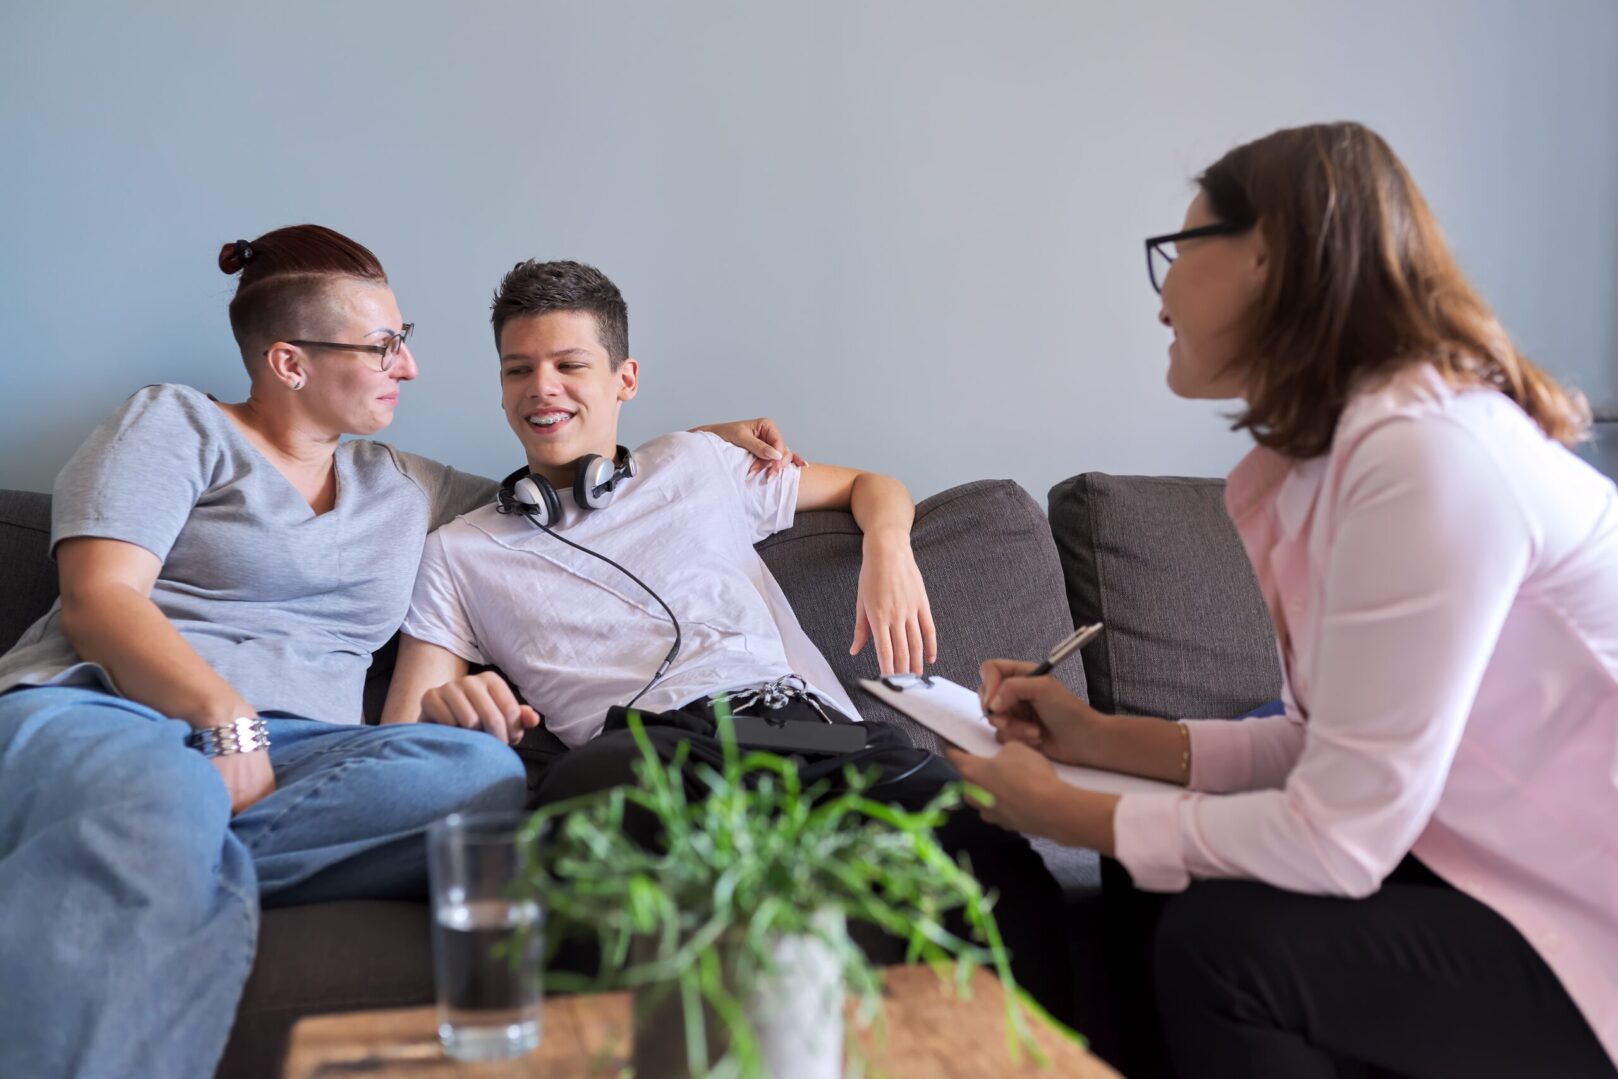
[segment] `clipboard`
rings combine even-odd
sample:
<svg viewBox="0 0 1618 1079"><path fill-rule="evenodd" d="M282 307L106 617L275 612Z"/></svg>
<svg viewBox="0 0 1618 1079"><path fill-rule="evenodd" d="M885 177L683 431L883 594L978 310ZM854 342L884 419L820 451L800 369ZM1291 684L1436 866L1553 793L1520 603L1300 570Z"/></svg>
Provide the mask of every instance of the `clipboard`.
<svg viewBox="0 0 1618 1079"><path fill-rule="evenodd" d="M860 680L860 684L868 693L927 727L949 743L973 755L989 757L997 755L1003 747L997 740L995 729L983 716L976 692L939 676L907 674ZM1184 787L1126 774L1074 765L1054 764L1057 774L1066 783L1076 788L1120 795L1132 793L1184 793Z"/></svg>

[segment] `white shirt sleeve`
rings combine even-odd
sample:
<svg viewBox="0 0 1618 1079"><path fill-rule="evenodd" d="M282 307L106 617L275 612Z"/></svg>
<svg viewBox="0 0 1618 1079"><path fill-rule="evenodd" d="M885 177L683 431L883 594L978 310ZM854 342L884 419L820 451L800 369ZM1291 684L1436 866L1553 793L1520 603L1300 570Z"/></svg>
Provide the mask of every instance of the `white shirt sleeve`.
<svg viewBox="0 0 1618 1079"><path fill-rule="evenodd" d="M443 648L474 664L490 664L478 640L462 598L463 592L456 580L443 539L444 528L429 534L424 547L409 609L401 629L408 635Z"/></svg>
<svg viewBox="0 0 1618 1079"><path fill-rule="evenodd" d="M772 477L761 473L749 476L748 472L755 459L752 454L708 432L699 432L715 461L715 466L734 492L749 542L756 543L773 534L791 527L794 520L800 480L799 469L789 465Z"/></svg>
<svg viewBox="0 0 1618 1079"><path fill-rule="evenodd" d="M1306 894L1369 895L1414 844L1438 802L1479 685L1534 552L1533 530L1495 460L1472 433L1442 416L1394 418L1372 429L1345 453L1344 472L1328 512L1332 529L1310 666L1311 710L1298 759L1280 789L1238 794L1135 794L1122 798L1114 816L1118 857L1142 888L1164 891L1180 890L1193 878L1248 878ZM1292 735L1277 735L1278 764ZM1285 730L1283 719L1263 726L1266 735Z"/></svg>

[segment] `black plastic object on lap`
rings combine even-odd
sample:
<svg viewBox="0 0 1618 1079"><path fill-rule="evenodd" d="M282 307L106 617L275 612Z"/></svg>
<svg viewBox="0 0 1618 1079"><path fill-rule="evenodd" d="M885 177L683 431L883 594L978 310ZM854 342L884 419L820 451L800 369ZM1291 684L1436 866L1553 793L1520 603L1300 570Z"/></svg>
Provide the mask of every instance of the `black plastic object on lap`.
<svg viewBox="0 0 1618 1079"><path fill-rule="evenodd" d="M743 749L756 749L785 754L837 754L857 752L867 747L867 730L863 724L851 723L835 724L798 721L777 723L764 716L736 715L733 720L738 746Z"/></svg>

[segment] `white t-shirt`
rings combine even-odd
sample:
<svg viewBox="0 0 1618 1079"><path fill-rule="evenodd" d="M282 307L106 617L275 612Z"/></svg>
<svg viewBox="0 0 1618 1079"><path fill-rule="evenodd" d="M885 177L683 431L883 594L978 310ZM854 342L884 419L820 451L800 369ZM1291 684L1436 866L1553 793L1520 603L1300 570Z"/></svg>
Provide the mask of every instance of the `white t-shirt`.
<svg viewBox="0 0 1618 1079"><path fill-rule="evenodd" d="M564 511L556 532L623 565L658 593L680 619L682 652L662 679L636 703L649 712L672 710L713 692L757 685L794 672L829 703L853 718L858 715L824 659L803 632L782 591L752 545L793 523L799 474L789 467L773 478L746 475L751 455L710 434L676 433L660 437L635 451L640 473L621 482L609 507L581 512L568 489L558 492ZM457 518L428 537L403 631L472 662L498 666L567 745L579 746L599 733L609 707L628 702L650 680L673 642L673 626L655 600L618 570L558 541L521 516L499 514L492 504Z"/></svg>

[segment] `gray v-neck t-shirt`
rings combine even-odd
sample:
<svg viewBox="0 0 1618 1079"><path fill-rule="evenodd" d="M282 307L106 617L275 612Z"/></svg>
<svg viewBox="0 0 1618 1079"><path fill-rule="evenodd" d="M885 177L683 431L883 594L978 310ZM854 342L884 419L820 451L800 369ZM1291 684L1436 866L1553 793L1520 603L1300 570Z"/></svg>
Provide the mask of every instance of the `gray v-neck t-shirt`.
<svg viewBox="0 0 1618 1079"><path fill-rule="evenodd" d="M374 651L388 641L406 615L425 537L432 529L494 498L495 483L370 440L346 440L336 451L336 504L319 516L279 470L250 443L215 401L197 389L172 384L146 387L132 396L82 445L57 478L53 496L51 548L72 537L109 538L139 545L163 562L150 598L205 661L260 712L280 712L339 723L361 723L364 680ZM61 631L59 600L0 660L0 692L18 685L69 684L118 692L104 668L81 659Z"/></svg>

